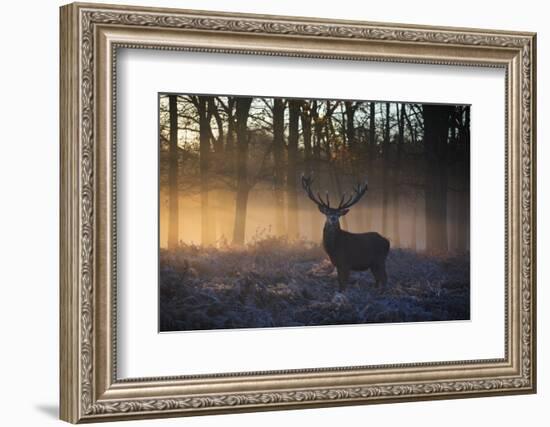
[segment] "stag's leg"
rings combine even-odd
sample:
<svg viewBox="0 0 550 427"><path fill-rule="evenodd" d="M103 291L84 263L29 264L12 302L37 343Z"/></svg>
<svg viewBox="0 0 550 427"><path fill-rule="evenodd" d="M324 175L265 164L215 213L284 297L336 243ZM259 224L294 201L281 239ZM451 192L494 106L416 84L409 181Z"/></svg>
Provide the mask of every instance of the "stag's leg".
<svg viewBox="0 0 550 427"><path fill-rule="evenodd" d="M377 287L377 289L380 285L380 270L377 266L373 266L372 268L371 266L371 271L375 279L375 287Z"/></svg>
<svg viewBox="0 0 550 427"><path fill-rule="evenodd" d="M385 262L378 265L374 266L371 270L375 278L375 283L376 287L380 287L378 286L383 285L385 286L387 283L387 275L385 266Z"/></svg>
<svg viewBox="0 0 550 427"><path fill-rule="evenodd" d="M344 291L346 287L349 277L350 272L349 269L342 267L338 267L337 270L339 286L339 291Z"/></svg>

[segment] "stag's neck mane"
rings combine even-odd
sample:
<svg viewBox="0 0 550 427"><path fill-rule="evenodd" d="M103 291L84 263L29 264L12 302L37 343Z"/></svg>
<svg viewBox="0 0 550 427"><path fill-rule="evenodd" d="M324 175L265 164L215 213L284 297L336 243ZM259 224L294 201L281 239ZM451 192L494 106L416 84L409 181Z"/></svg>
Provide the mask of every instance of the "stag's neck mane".
<svg viewBox="0 0 550 427"><path fill-rule="evenodd" d="M323 231L323 245L325 250L331 259L336 255L336 243L338 234L341 232L340 223L332 224L327 220L325 223Z"/></svg>

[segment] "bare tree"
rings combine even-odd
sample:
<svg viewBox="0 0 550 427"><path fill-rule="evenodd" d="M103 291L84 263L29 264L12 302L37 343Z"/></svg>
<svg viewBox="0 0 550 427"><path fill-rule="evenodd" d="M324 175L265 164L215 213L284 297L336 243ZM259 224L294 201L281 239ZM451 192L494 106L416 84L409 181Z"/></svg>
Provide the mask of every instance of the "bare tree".
<svg viewBox="0 0 550 427"><path fill-rule="evenodd" d="M392 179L392 190L393 200L392 202L393 210L394 247L399 247L401 243L400 241L399 224L400 213L399 204L400 179L401 175L401 164L404 141L405 112L403 104L396 103L397 121L398 127L397 142L397 146L395 158L395 164L393 168Z"/></svg>
<svg viewBox="0 0 550 427"><path fill-rule="evenodd" d="M376 102L369 102L369 124L368 143L368 147L366 147L367 155L367 171L372 177L374 163L376 152ZM366 218L366 229L371 230L373 225L372 210L367 207Z"/></svg>
<svg viewBox="0 0 550 427"><path fill-rule="evenodd" d="M431 251L444 252L448 251L447 220L447 151L450 115L453 107L438 105L423 104L422 109L424 124L424 142L426 165L426 219L427 223L426 232L426 248Z"/></svg>
<svg viewBox="0 0 550 427"><path fill-rule="evenodd" d="M247 130L247 124L250 108L252 101L252 97L238 97L236 100L236 132L237 154L236 170L237 176L236 208L233 238L233 244L244 245L246 222L246 213L250 188L248 182L248 170L247 166L248 156L249 136Z"/></svg>
<svg viewBox="0 0 550 427"><path fill-rule="evenodd" d="M383 191L382 212L382 233L387 236L389 232L389 211L390 189L390 115L390 103L386 101L385 106L384 131L383 136L383 142L382 187Z"/></svg>
<svg viewBox="0 0 550 427"><path fill-rule="evenodd" d="M222 153L218 158L218 170L221 175L226 176L234 177L236 168L236 146L235 142L236 136L236 124L235 111L236 97L215 97L219 107L218 114L225 123L226 128ZM226 188L219 192L218 197L218 205L222 208L224 215L219 222L219 227L220 235L224 238L231 238L234 230L234 212L233 207L235 200L233 187L228 191L229 185L226 184ZM223 117L219 114L223 112ZM224 128L222 123L222 131Z"/></svg>
<svg viewBox="0 0 550 427"><path fill-rule="evenodd" d="M277 236L286 234L286 228L284 218L284 192L283 188L284 180L284 171L283 167L285 142L284 141L284 121L285 101L280 98L275 98L273 105L273 146L274 168L275 219L275 228Z"/></svg>
<svg viewBox="0 0 550 427"><path fill-rule="evenodd" d="M177 247L179 243L179 202L178 179L178 126L177 95L172 94L168 96L169 102L169 117L170 129L169 152L170 153L169 160L168 182L169 192L169 215L168 246L170 249Z"/></svg>
<svg viewBox="0 0 550 427"><path fill-rule="evenodd" d="M199 135L200 175L201 216L201 240L203 245L208 245L213 243L215 239L215 231L213 222L211 220L211 210L209 206L209 178L210 156L210 140L212 132L210 125L210 118L208 114L208 106L212 99L211 97L199 96L192 98L197 110L199 118Z"/></svg>
<svg viewBox="0 0 550 427"><path fill-rule="evenodd" d="M298 237L298 214L297 191L297 172L299 128L299 121L300 101L296 100L289 100L289 122L288 153L287 176L286 182L287 184L287 224L288 236L292 238Z"/></svg>

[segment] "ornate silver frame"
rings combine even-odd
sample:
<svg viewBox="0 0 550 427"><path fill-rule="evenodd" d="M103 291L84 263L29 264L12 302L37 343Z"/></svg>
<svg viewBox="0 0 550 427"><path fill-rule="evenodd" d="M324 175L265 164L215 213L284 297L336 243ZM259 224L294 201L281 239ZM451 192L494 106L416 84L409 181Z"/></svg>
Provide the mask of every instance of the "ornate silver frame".
<svg viewBox="0 0 550 427"><path fill-rule="evenodd" d="M536 266L535 105L536 35L531 33L403 25L274 16L250 15L90 4L73 4L61 7L61 28L60 133L61 137L60 300L60 350L61 418L72 423L82 422L296 408L527 393L536 391L535 290ZM506 213L506 338L504 359L262 372L169 378L116 379L116 290L114 278L116 273L115 190L113 183L116 163L113 152L115 124L115 65L117 47L164 49L359 60L499 67L506 69Z"/></svg>

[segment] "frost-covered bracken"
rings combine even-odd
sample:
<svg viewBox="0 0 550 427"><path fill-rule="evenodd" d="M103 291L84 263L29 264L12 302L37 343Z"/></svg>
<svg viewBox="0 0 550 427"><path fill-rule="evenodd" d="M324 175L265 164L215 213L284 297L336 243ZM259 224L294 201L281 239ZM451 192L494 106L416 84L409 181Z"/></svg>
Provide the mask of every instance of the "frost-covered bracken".
<svg viewBox="0 0 550 427"><path fill-rule="evenodd" d="M285 239L268 237L241 247L207 247L184 245L172 250L160 250L160 331L166 331L349 324L459 320L470 319L469 254L453 255L422 254L403 249L392 249L387 257L388 284L384 287L375 287L374 279L370 272L353 272L346 291L339 292L335 270L320 246L303 241L291 242Z"/></svg>

